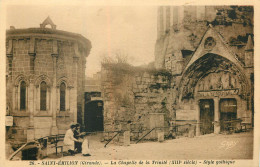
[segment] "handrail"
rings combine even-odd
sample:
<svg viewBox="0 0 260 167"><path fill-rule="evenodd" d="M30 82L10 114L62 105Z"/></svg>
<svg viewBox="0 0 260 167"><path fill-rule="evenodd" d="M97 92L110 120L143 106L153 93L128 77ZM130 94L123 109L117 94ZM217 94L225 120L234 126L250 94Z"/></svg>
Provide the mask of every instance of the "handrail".
<svg viewBox="0 0 260 167"><path fill-rule="evenodd" d="M9 156L8 160L12 160L14 157L15 156L21 151L22 151L23 148L30 144L32 144L38 142L40 141L38 140L41 140L45 138L55 138L57 141L57 139L60 135L62 136L66 134L55 134L57 135L52 135L41 137L37 139L35 139L32 141L27 142L24 144L22 146ZM119 133L122 133L122 131L97 131L95 132L85 132L88 133L96 133L100 132L105 133L117 132L117 133L105 146L105 148L107 144L112 141L112 139L116 137Z"/></svg>
<svg viewBox="0 0 260 167"><path fill-rule="evenodd" d="M152 129L138 140L136 143L137 144L138 143L145 137L153 131L153 130L158 128L159 129L173 127L175 130L176 133L178 127L183 126L190 125L192 124L185 124L183 125L177 125L173 126L161 127L156 127Z"/></svg>
<svg viewBox="0 0 260 167"><path fill-rule="evenodd" d="M152 129L142 137L136 142L136 144L149 134L155 129L157 128L154 128Z"/></svg>
<svg viewBox="0 0 260 167"><path fill-rule="evenodd" d="M51 135L43 137L36 139L33 141L28 142L23 145L10 156L9 157L9 158L7 159L12 160L14 156L18 154L22 149L28 145L38 141L45 138L56 138L60 135L66 135L64 134L59 134L55 135ZM105 144L104 148L105 147L118 135L123 132L125 131L97 131L93 132L85 132L90 134L97 133L107 133L118 132ZM191 125L189 124L185 124L183 125L168 126L166 127L157 127L152 129L138 140L136 143L136 144L140 142L140 141L154 130L154 129L159 128L167 128L171 127L176 128L180 126Z"/></svg>
<svg viewBox="0 0 260 167"><path fill-rule="evenodd" d="M45 138L53 137L57 137L59 135L65 135L63 134L58 134L56 135L52 135L43 137L36 139L35 139L32 141L27 142L24 144L22 146L9 156L8 160L12 160L14 156L15 156L21 151L22 151L23 148L30 144L32 144L38 142L40 141L38 140L41 140Z"/></svg>
<svg viewBox="0 0 260 167"><path fill-rule="evenodd" d="M23 145L13 153L9 156L8 160L12 160L14 156L18 154L23 148L30 144L32 144L36 142L37 141L32 141L28 142Z"/></svg>
<svg viewBox="0 0 260 167"><path fill-rule="evenodd" d="M117 135L123 132L124 131L119 131L106 143L104 147L106 147Z"/></svg>

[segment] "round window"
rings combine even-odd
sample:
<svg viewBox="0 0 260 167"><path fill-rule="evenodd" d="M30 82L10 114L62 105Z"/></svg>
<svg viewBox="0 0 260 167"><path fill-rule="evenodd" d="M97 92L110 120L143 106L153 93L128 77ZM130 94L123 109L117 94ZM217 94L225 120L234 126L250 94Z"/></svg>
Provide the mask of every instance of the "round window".
<svg viewBox="0 0 260 167"><path fill-rule="evenodd" d="M209 37L205 40L204 47L206 49L212 49L216 44L216 43L213 37Z"/></svg>

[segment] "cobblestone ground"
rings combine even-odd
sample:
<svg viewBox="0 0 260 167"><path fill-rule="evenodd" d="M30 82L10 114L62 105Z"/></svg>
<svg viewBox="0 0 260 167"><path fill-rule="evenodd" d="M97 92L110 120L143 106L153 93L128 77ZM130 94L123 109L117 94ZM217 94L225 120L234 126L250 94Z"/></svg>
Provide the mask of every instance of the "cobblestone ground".
<svg viewBox="0 0 260 167"><path fill-rule="evenodd" d="M89 140L90 142L91 156L85 157L80 154L76 154L75 156L68 156L60 157L50 156L44 160L54 159L59 160L125 160L129 159L134 160L144 159L148 160L155 159L159 160L162 159L251 159L253 156L253 132L245 132L243 133L234 134L226 135L222 134L214 135L216 134L205 135L197 137L191 138L182 138L170 140L167 140L161 143L157 142L147 142L135 144L131 144L130 146L117 146L110 144L105 148L103 143L97 141L97 137L91 136Z"/></svg>

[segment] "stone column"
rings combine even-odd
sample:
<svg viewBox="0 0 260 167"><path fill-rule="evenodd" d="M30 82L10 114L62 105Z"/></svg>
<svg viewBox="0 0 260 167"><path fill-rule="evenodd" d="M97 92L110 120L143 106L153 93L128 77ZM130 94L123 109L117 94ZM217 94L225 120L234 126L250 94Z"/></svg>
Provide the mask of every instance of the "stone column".
<svg viewBox="0 0 260 167"><path fill-rule="evenodd" d="M7 73L8 71L7 75L10 76L12 75L12 68L13 54L13 44L12 40L9 40L8 43L8 47L6 51L7 60L8 62L8 66L7 71L8 69Z"/></svg>
<svg viewBox="0 0 260 167"><path fill-rule="evenodd" d="M215 134L219 134L220 132L220 121L219 116L220 118L219 103L219 99L220 98L216 97L214 99L214 132Z"/></svg>
<svg viewBox="0 0 260 167"><path fill-rule="evenodd" d="M17 109L18 105L18 97L17 99L18 93L18 87L16 84L13 88L13 93L12 91L13 97L12 102L13 102L12 106L13 105L12 109L13 107L13 110L17 110L18 108Z"/></svg>
<svg viewBox="0 0 260 167"><path fill-rule="evenodd" d="M34 68L34 62L36 54L33 48L33 50L30 49L28 55L29 53L30 59L30 74L32 78L31 77L28 89L28 107L30 115L30 123L29 128L28 130L30 131L34 130L34 124L33 126L34 120L34 98L37 98L35 97L34 96L34 84L31 82L33 82ZM32 42L32 38L30 41L30 48L33 47L34 49L34 38L33 41L33 45ZM28 131L27 130L27 135L28 135ZM20 108L19 105L18 107Z"/></svg>
<svg viewBox="0 0 260 167"><path fill-rule="evenodd" d="M197 118L196 131L196 136L199 136L200 134L200 113L199 100L196 100L196 104Z"/></svg>
<svg viewBox="0 0 260 167"><path fill-rule="evenodd" d="M35 136L34 131L34 107L35 103L34 102L34 98L37 98L33 96L35 95L34 92L35 90L33 82L34 68L36 52L35 51L35 38L31 38L30 41L29 48L29 52L28 54L30 58L30 75L31 75L29 84L28 89L28 108L27 106L30 115L29 118L29 126L27 130L27 141L29 141L33 140Z"/></svg>
<svg viewBox="0 0 260 167"><path fill-rule="evenodd" d="M33 112L34 106L34 90L33 92L34 87L33 83L30 82L29 84L28 91L28 107L30 115L30 122L29 126L31 127L35 126L33 124L33 120L34 118L33 119L34 110Z"/></svg>
<svg viewBox="0 0 260 167"><path fill-rule="evenodd" d="M12 44L12 40L7 41L9 42L8 47L6 54L7 58L7 61L8 65L7 63L6 74L6 102L7 102L6 104L8 108L9 112L6 112L7 116L8 115L11 113L11 109L14 109L15 105L14 105L14 101L16 97L14 95L15 91L11 92L13 93L13 95L8 93L11 93L10 89L11 90L16 90L13 88L12 79L12 63L13 59ZM13 104L10 103L12 103L13 101Z"/></svg>
<svg viewBox="0 0 260 167"><path fill-rule="evenodd" d="M70 110L70 106L71 100L70 99L71 95L70 97L70 92L72 88L72 87L73 86L69 85L66 90L66 104L65 108L66 106L66 111L69 110Z"/></svg>
<svg viewBox="0 0 260 167"><path fill-rule="evenodd" d="M56 85L56 105L57 107L56 112L56 116L60 111L60 85ZM66 98L67 94L67 90L66 89L65 98L65 110L66 112L67 98L66 100L67 96Z"/></svg>
<svg viewBox="0 0 260 167"><path fill-rule="evenodd" d="M56 113L58 108L57 107L57 97L56 99L57 91L58 91L57 88L56 77L57 79L57 62L58 54L54 52L52 55L53 63L53 74L54 72L53 79L53 85L51 93L52 105L51 104L52 108L51 106L52 114L52 123L51 134L53 135L58 134L58 131L56 119L56 114L58 113Z"/></svg>
<svg viewBox="0 0 260 167"><path fill-rule="evenodd" d="M7 56L8 62L8 66L7 71L8 69L7 74L8 76L12 76L12 65L13 55L12 54L8 54Z"/></svg>
<svg viewBox="0 0 260 167"><path fill-rule="evenodd" d="M28 89L28 107L30 115L30 125L29 127L33 128L34 116L33 117L34 113L34 84L32 83L33 81L33 79L30 79L30 81ZM34 66L35 54L33 53L29 53L30 59L30 72L31 76L33 75L34 71Z"/></svg>
<svg viewBox="0 0 260 167"><path fill-rule="evenodd" d="M19 112L20 109L20 85L18 85L17 88L17 108ZM30 91L29 89L28 91Z"/></svg>
<svg viewBox="0 0 260 167"><path fill-rule="evenodd" d="M82 103L81 101L82 107L82 115L81 113L82 117L82 121L81 123L82 127L85 127L85 122L84 118L85 112L85 98L84 94L85 90L85 77L86 61L84 60L82 62L82 93L81 91L82 97ZM85 55L84 57L83 55L83 59L87 59L86 58ZM84 55L84 53L82 54Z"/></svg>
<svg viewBox="0 0 260 167"><path fill-rule="evenodd" d="M130 144L130 131L128 130L129 131L125 131L123 135L124 135L124 146L129 146Z"/></svg>
<svg viewBox="0 0 260 167"><path fill-rule="evenodd" d="M29 119L29 126L27 130L27 141L35 140L34 139L35 136L34 131L34 115L33 117L34 111L34 85L31 81L29 84L28 91L28 109L30 114Z"/></svg>
<svg viewBox="0 0 260 167"><path fill-rule="evenodd" d="M77 99L78 95L78 91L77 93L78 85L78 63L79 57L75 56L74 55L73 60L75 71L75 75L76 77L74 81L75 85L74 86L74 91L73 95L74 99L73 97L74 105L72 105L76 108L72 109L74 113L73 112L74 117L73 121L76 122L77 122L77 114L78 110L77 112L78 106L77 108L78 102L78 97Z"/></svg>

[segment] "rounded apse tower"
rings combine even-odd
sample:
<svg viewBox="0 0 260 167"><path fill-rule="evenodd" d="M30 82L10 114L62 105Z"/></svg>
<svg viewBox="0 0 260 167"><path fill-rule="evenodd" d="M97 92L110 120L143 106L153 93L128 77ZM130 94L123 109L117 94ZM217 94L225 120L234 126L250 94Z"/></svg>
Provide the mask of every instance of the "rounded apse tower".
<svg viewBox="0 0 260 167"><path fill-rule="evenodd" d="M7 86L6 97L8 109L6 115L13 117L13 126L9 126L7 130L7 140L15 142L22 142L38 138L55 134L63 134L68 129L70 124L74 122L83 123L84 105L84 85L85 79L86 57L90 54L91 42L81 35L56 29L56 26L49 17L37 28L15 29L12 25L11 29L6 31L6 74ZM47 29L48 24L51 28Z"/></svg>

